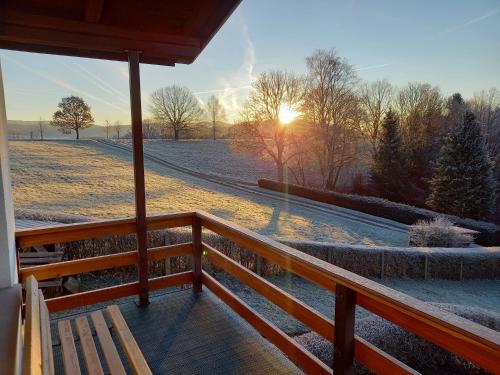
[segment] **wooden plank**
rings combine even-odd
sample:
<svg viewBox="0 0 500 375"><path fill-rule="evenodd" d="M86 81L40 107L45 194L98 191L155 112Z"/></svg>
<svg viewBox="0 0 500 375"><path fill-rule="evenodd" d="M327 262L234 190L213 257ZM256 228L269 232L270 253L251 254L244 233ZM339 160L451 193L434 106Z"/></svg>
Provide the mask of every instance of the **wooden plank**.
<svg viewBox="0 0 500 375"><path fill-rule="evenodd" d="M80 342L81 351L82 351L86 368L88 374L103 375L104 374L97 351L92 335L92 333L86 316L80 316L75 319L76 327Z"/></svg>
<svg viewBox="0 0 500 375"><path fill-rule="evenodd" d="M104 5L104 0L87 0L85 11L85 21L91 23L98 23L101 17Z"/></svg>
<svg viewBox="0 0 500 375"><path fill-rule="evenodd" d="M136 294L138 293L139 287L138 282L133 282L131 283L123 284L116 286L105 288L69 295L47 299L46 301L49 312L55 312L70 309L77 307L96 304L96 303L103 302Z"/></svg>
<svg viewBox="0 0 500 375"><path fill-rule="evenodd" d="M335 309L335 325L334 356L333 366L335 374L344 374L348 375L353 373L354 349L355 341L354 334L356 298L356 293L343 285L338 285L336 290Z"/></svg>
<svg viewBox="0 0 500 375"><path fill-rule="evenodd" d="M415 375L419 374L419 373L405 364L358 336L355 336L355 359L373 372L377 374L406 375L410 374Z"/></svg>
<svg viewBox="0 0 500 375"><path fill-rule="evenodd" d="M20 272L21 279L24 280L30 275L34 275L39 280L45 280L55 278L100 270L121 267L129 265L136 264L138 260L137 252L134 251L128 252L102 256L68 261L52 264L36 266L27 268L23 268Z"/></svg>
<svg viewBox="0 0 500 375"><path fill-rule="evenodd" d="M200 42L199 38L187 36L148 32L131 28L125 28L115 27L111 25L99 24L92 25L92 30L89 30L89 25L81 21L72 19L35 14L10 10L5 10L4 20L9 23L14 24L44 28L59 30L69 32L100 34L112 37L130 39L154 40L158 42L188 45L196 47L200 47Z"/></svg>
<svg viewBox="0 0 500 375"><path fill-rule="evenodd" d="M58 329L61 346L63 363L65 375L76 375L81 374L78 357L75 345L70 320L63 320L58 322Z"/></svg>
<svg viewBox="0 0 500 375"><path fill-rule="evenodd" d="M42 258L28 258L20 257L20 262L22 266L26 266L42 264L46 264L59 263L61 260L61 258L52 258L48 257Z"/></svg>
<svg viewBox="0 0 500 375"><path fill-rule="evenodd" d="M23 281L30 275L34 275L39 280L45 280L59 277L72 275L106 269L122 267L129 265L137 264L138 260L138 256L136 251L127 252L62 262L55 264L37 266L26 268L20 270L20 276ZM163 259L169 257L188 255L192 254L192 248L190 243L183 243L168 246L164 246L150 249L148 256L150 261Z"/></svg>
<svg viewBox="0 0 500 375"><path fill-rule="evenodd" d="M103 352L106 363L109 371L111 375L126 375L125 370L115 345L108 328L101 310L91 312L91 318L98 337L101 348Z"/></svg>
<svg viewBox="0 0 500 375"><path fill-rule="evenodd" d="M150 248L148 251L148 261L155 261L162 260L168 258L180 256L192 255L192 242L183 243L179 244Z"/></svg>
<svg viewBox="0 0 500 375"><path fill-rule="evenodd" d="M293 296L283 291L263 278L252 273L241 265L210 246L203 243L203 250L206 252L208 260L232 275L248 286L255 290L269 300L319 334L331 342L333 342L334 332L334 326L333 321L325 317Z"/></svg>
<svg viewBox="0 0 500 375"><path fill-rule="evenodd" d="M61 257L63 256L63 252L21 252L19 253L21 258L44 258Z"/></svg>
<svg viewBox="0 0 500 375"><path fill-rule="evenodd" d="M182 212L178 213L174 213L158 215L147 215L147 222L148 230L153 230L191 226L195 216L195 212Z"/></svg>
<svg viewBox="0 0 500 375"><path fill-rule="evenodd" d="M178 285L188 284L193 282L193 271L187 271L179 273L149 279L149 290L156 290L170 287Z"/></svg>
<svg viewBox="0 0 500 375"><path fill-rule="evenodd" d="M54 373L53 351L52 346L52 342L50 322L49 314L44 298L43 294L40 290L39 295L40 323L41 327L41 335L42 357L42 371L43 375L53 375Z"/></svg>
<svg viewBox="0 0 500 375"><path fill-rule="evenodd" d="M201 219L195 218L193 221L192 230L193 264L193 278L194 276L193 285L193 292L198 293L202 291L202 266L201 262L202 250L202 232Z"/></svg>
<svg viewBox="0 0 500 375"><path fill-rule="evenodd" d="M132 295L138 293L139 288L138 281L130 283L84 292L48 299L46 300L47 306L50 312L54 312L82 306L90 305ZM192 271L184 272L150 279L149 281L151 290L160 289L192 282Z"/></svg>
<svg viewBox="0 0 500 375"><path fill-rule="evenodd" d="M40 315L40 299L38 285L36 279L33 277L29 277L26 282L26 304L24 334L23 370L23 374L28 375L35 375L42 374L42 357Z"/></svg>
<svg viewBox="0 0 500 375"><path fill-rule="evenodd" d="M286 269L330 290L335 291L335 284L341 284L357 292L357 303L362 306L395 323L402 322L408 322L407 326L403 326L418 335L490 371L496 371L500 362L500 333L447 312L346 270L328 263L261 235L257 234L237 225L204 212L197 212L197 216L201 218L203 226L221 235L234 242L263 256Z"/></svg>
<svg viewBox="0 0 500 375"><path fill-rule="evenodd" d="M90 222L71 224L63 224L50 226L16 230L16 240L18 248L26 248L38 245L43 245L68 242L89 239L118 235L129 234L135 232L135 220L132 218L123 219L103 220Z"/></svg>
<svg viewBox="0 0 500 375"><path fill-rule="evenodd" d="M216 280L204 271L202 271L202 276L203 282L208 288L259 332L263 336L277 347L284 353L299 367L307 373L316 374L331 374L332 369L327 366L302 347L291 338L263 317L242 301Z"/></svg>
<svg viewBox="0 0 500 375"><path fill-rule="evenodd" d="M62 278L59 278L59 279L48 281L43 281L39 282L39 287L42 288L57 287L61 287L62 285Z"/></svg>
<svg viewBox="0 0 500 375"><path fill-rule="evenodd" d="M121 219L109 219L82 223L70 224L62 224L43 227L16 230L16 244L17 248L26 248L38 245L43 245L68 242L89 239L134 233L136 229L135 218L123 218ZM194 214L193 212L181 212L178 213L147 216L147 226L148 230L153 230L180 227L191 225Z"/></svg>
<svg viewBox="0 0 500 375"><path fill-rule="evenodd" d="M107 307L107 310L121 344L133 369L135 374L146 375L152 373L138 345L128 327L117 305L112 305Z"/></svg>

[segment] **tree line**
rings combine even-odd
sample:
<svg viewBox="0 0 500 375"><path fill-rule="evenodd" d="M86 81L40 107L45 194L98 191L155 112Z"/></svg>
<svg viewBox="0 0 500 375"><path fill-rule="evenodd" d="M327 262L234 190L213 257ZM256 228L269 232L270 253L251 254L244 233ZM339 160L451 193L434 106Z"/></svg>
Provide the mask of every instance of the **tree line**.
<svg viewBox="0 0 500 375"><path fill-rule="evenodd" d="M218 97L214 95L210 96L206 103L201 103L187 87L174 85L156 90L150 95L150 107L151 117L143 119L143 130L145 138L172 138L177 141L184 135L191 134L194 130L200 135L200 129L209 127L211 138L215 139L222 135L227 135L218 127L225 118L225 110ZM53 115L51 125L55 126L64 134L75 132L75 138L79 139L80 131L93 126L94 121L90 107L82 98L75 96L70 96L62 99L58 105L59 109ZM129 138L131 133L123 134L121 122L117 121L113 124L105 119L104 126L106 138L114 137L120 140L120 137Z"/></svg>
<svg viewBox="0 0 500 375"><path fill-rule="evenodd" d="M339 190L339 182L347 173L355 176L350 192L381 196L388 199L413 205L433 208L439 211L475 218L485 218L495 210L496 182L500 177L500 92L495 88L477 93L467 101L458 92L447 99L438 87L427 83L411 83L399 89L384 80L369 83L361 81L352 65L332 49L316 51L306 58L307 72L301 76L278 70L261 73L252 85L251 91L236 129L234 142L236 149L269 158L275 163L278 180L329 190ZM282 107L291 108L301 115L291 124L285 124L280 119L279 113Z"/></svg>

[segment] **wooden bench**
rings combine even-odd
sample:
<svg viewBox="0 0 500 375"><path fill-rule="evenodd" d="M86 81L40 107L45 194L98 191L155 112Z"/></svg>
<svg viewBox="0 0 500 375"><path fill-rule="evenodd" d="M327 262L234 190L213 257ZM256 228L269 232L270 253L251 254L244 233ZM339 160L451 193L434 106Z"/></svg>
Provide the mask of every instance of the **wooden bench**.
<svg viewBox="0 0 500 375"><path fill-rule="evenodd" d="M42 292L38 288L38 281L31 275L26 282L26 307L24 331L23 375L51 375L55 374L52 347L52 343L49 314ZM117 305L111 305L106 309L120 343L135 374L143 375L152 373L138 345L128 327ZM91 313L90 315L109 373L113 375L121 375L126 374L124 367L105 320L102 309ZM103 368L97 350L87 316L81 316L74 319L83 359L88 374L104 374ZM65 375L81 374L81 370L70 320L60 320L58 324L58 331L60 340L64 371Z"/></svg>
<svg viewBox="0 0 500 375"><path fill-rule="evenodd" d="M33 246L34 252L20 251L19 254L19 260L20 268L24 268L28 267L61 262L63 257L63 252L57 251L48 251L46 247L42 246ZM61 277L51 280L39 282L39 287L45 288L52 287L62 287L63 279Z"/></svg>

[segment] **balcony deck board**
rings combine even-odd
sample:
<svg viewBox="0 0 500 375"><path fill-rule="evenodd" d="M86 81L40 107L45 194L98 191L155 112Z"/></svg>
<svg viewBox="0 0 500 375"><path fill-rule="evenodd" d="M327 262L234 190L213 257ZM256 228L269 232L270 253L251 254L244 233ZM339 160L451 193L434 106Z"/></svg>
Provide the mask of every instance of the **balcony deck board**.
<svg viewBox="0 0 500 375"><path fill-rule="evenodd" d="M153 373L158 374L174 373L179 374L290 374L302 373L294 364L213 294L205 288L202 293L196 297L191 290L171 292L151 297L151 303L146 307L138 307L136 303L128 298L118 305L128 325L140 347ZM62 373L62 363L59 338L55 334L53 340L56 373ZM67 314L57 314L57 319L51 321L54 334L58 319L75 319L74 312L68 310ZM89 308L86 313L103 307ZM122 361L126 362L124 353L120 353ZM82 355L78 352L83 369ZM113 331L113 340L118 339ZM102 353L98 347L99 354L102 360ZM107 316L108 326L112 327ZM93 325L92 330L95 336Z"/></svg>

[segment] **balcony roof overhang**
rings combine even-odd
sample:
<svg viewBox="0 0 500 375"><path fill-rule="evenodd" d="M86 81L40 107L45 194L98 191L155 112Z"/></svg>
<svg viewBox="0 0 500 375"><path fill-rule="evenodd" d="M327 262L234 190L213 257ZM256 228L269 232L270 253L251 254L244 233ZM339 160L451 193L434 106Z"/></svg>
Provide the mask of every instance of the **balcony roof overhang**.
<svg viewBox="0 0 500 375"><path fill-rule="evenodd" d="M191 64L242 0L186 0L182 1L164 0L77 0L73 1L59 0L5 0L0 3L0 48L24 51L123 61L128 61L127 50L141 51L141 63L165 65L174 65L178 63Z"/></svg>

